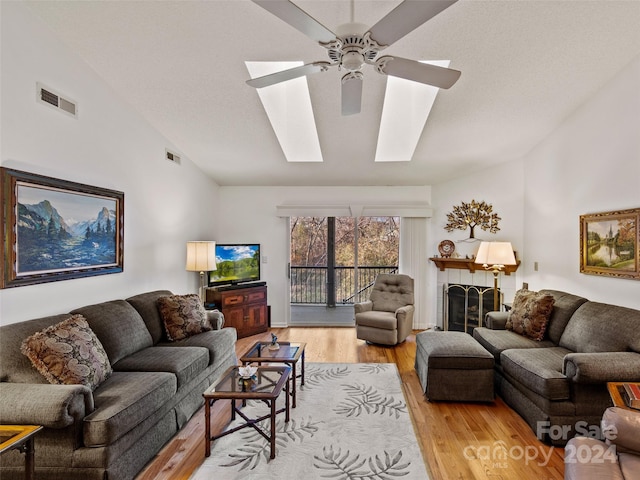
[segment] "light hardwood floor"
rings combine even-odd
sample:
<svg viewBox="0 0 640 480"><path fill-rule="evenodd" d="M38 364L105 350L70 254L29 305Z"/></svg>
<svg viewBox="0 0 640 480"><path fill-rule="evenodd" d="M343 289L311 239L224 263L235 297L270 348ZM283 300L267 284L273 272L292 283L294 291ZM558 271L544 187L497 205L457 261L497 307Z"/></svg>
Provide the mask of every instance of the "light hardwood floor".
<svg viewBox="0 0 640 480"><path fill-rule="evenodd" d="M411 335L404 343L395 347L373 346L355 338L355 328L302 328L272 329L281 341L306 341L306 362L356 363L361 362L383 362L396 363L402 379L404 391L427 469L432 480L530 480L558 480L563 478L563 449L553 448L539 442L527 424L499 398L492 404L482 404L430 402L425 399L414 368L415 348L415 335ZM204 460L204 413L202 408L136 479L141 480L186 479ZM212 434L223 429L229 421L227 402L218 402L214 405L212 417ZM238 355L242 354L257 340L270 340L270 334L266 333L238 340L236 348Z"/></svg>

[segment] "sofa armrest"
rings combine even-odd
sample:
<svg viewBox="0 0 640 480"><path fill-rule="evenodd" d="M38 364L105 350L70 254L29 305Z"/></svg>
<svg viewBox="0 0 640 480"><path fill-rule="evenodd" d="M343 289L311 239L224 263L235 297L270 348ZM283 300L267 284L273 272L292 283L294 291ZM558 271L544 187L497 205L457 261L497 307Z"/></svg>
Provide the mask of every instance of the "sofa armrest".
<svg viewBox="0 0 640 480"><path fill-rule="evenodd" d="M616 407L609 407L604 413L601 421L602 431L608 444L615 444L618 451L640 455L640 411L634 411L627 409Z"/></svg>
<svg viewBox="0 0 640 480"><path fill-rule="evenodd" d="M413 324L413 317L415 309L414 305L406 305L397 309L396 310L395 314L399 321L403 321L404 320L409 321Z"/></svg>
<svg viewBox="0 0 640 480"><path fill-rule="evenodd" d="M356 303L354 304L354 308L355 314L356 314L368 311L372 311L373 307L373 302L371 301L368 301L360 303Z"/></svg>
<svg viewBox="0 0 640 480"><path fill-rule="evenodd" d="M207 313L207 318L209 322L214 330L220 330L224 327L225 319L223 313L218 310L214 309L215 310L209 310L205 313Z"/></svg>
<svg viewBox="0 0 640 480"><path fill-rule="evenodd" d="M490 329L497 330L506 330L506 323L509 317L509 312L500 312L494 311L492 312L488 312L485 316L485 326Z"/></svg>
<svg viewBox="0 0 640 480"><path fill-rule="evenodd" d="M625 480L618 462L614 447L609 447L603 442L594 438L579 436L570 439L564 449L564 480L588 480L592 479Z"/></svg>
<svg viewBox="0 0 640 480"><path fill-rule="evenodd" d="M79 385L27 384L1 382L0 387L0 424L35 424L50 428L60 429L82 421L86 416L94 410L93 396L91 391L87 386Z"/></svg>
<svg viewBox="0 0 640 480"><path fill-rule="evenodd" d="M565 376L575 383L588 384L602 383L616 381L640 381L640 354L633 352L602 352L600 353L572 353L565 355L563 363L563 372Z"/></svg>

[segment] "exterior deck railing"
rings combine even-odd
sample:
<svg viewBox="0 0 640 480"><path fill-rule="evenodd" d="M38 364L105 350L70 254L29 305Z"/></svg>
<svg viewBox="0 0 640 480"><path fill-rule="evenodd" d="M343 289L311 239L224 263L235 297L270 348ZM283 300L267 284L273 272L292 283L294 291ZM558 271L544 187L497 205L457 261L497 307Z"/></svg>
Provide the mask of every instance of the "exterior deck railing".
<svg viewBox="0 0 640 480"><path fill-rule="evenodd" d="M357 271L358 279L356 292L355 271L355 267L335 267L336 302L346 304L358 303L368 300L371 288L378 274L383 273L397 273L398 266L358 266ZM291 304L327 304L327 267L291 266Z"/></svg>

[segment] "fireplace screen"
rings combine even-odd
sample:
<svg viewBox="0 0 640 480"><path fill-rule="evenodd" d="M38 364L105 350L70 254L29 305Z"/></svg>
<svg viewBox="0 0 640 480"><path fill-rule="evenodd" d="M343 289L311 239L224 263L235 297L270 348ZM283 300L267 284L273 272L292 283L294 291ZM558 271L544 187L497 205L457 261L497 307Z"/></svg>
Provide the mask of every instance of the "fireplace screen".
<svg viewBox="0 0 640 480"><path fill-rule="evenodd" d="M493 288L470 285L454 284L444 285L444 302L445 310L444 321L446 330L456 331L460 331L472 334L474 328L482 325L482 320L487 312L493 311ZM498 295L501 295L499 288Z"/></svg>

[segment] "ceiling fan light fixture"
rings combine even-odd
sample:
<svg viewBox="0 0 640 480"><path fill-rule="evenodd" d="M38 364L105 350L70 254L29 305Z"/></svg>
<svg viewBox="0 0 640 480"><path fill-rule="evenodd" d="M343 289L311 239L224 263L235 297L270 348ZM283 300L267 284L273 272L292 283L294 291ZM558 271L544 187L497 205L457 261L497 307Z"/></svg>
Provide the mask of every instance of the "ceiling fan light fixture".
<svg viewBox="0 0 640 480"><path fill-rule="evenodd" d="M356 51L350 51L343 54L341 66L346 69L352 71L356 71L361 69L365 62L364 56L360 52Z"/></svg>
<svg viewBox="0 0 640 480"><path fill-rule="evenodd" d="M390 12L369 29L366 25L354 22L355 1L351 0L351 22L338 26L336 34L329 30L290 0L251 0L304 34L326 49L330 62L316 62L246 81L250 86L261 88L322 71L332 66L354 73L359 72L365 64L371 65L381 74L440 88L450 88L458 79L461 72L443 67L422 64L418 61L396 57L385 57L375 60L380 52L456 2L458 0L435 0L431 1L403 0ZM343 100L343 114L354 114L360 111L363 78L343 80L341 92L349 97Z"/></svg>

